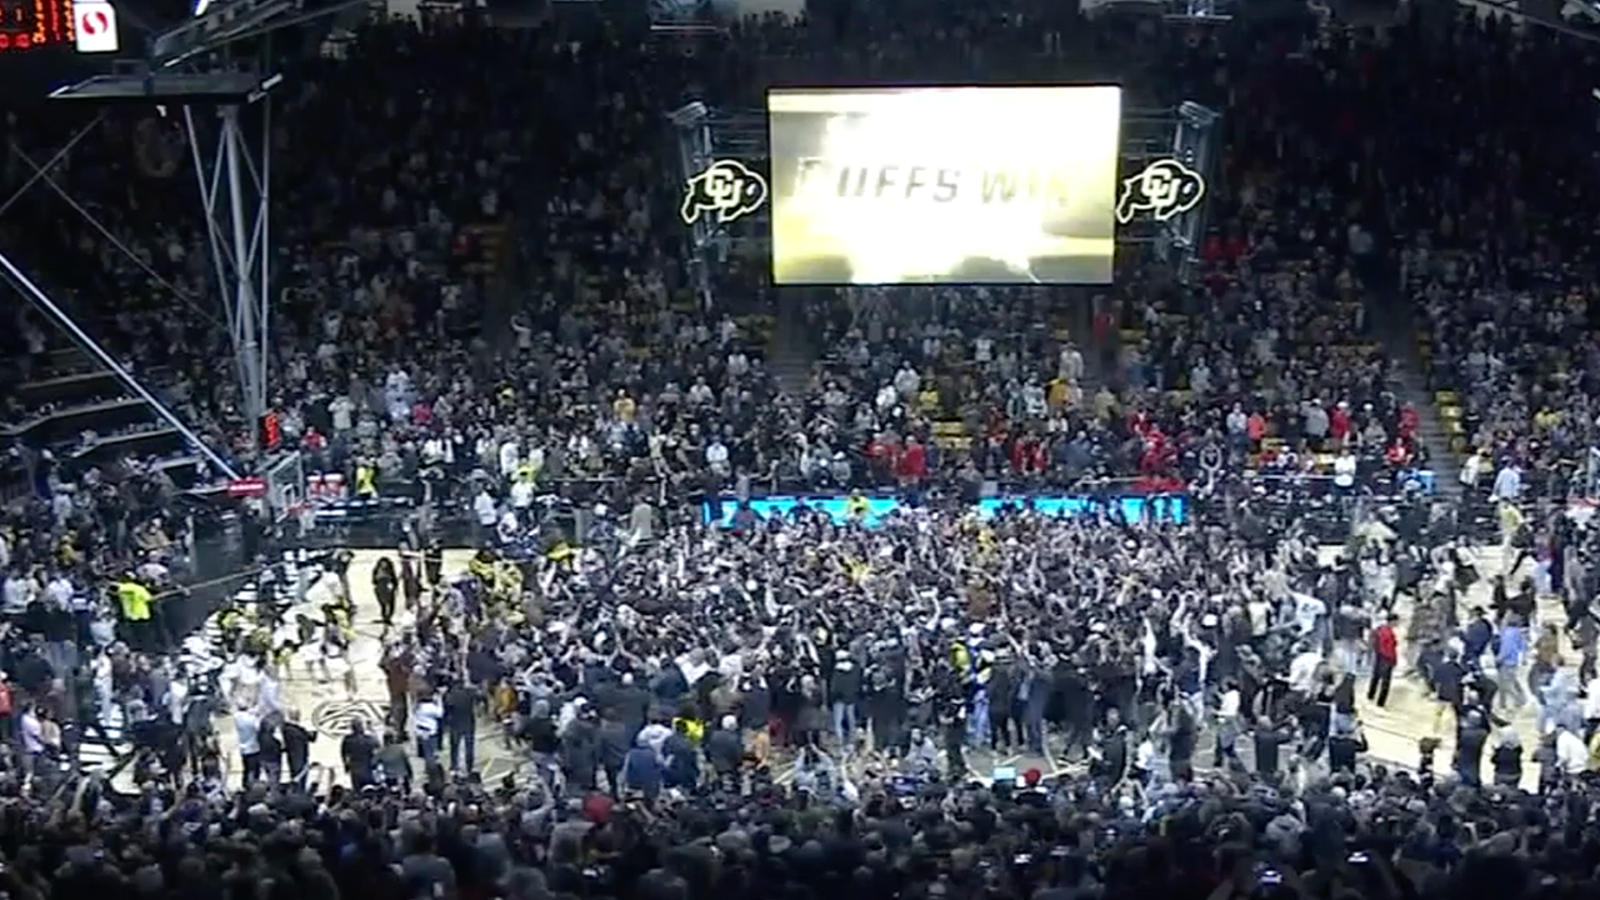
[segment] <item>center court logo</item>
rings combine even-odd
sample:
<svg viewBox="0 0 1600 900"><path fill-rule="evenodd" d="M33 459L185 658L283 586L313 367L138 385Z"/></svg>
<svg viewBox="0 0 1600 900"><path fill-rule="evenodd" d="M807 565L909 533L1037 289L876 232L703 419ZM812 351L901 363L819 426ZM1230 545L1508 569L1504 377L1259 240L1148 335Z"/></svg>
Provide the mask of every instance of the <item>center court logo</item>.
<svg viewBox="0 0 1600 900"><path fill-rule="evenodd" d="M769 190L766 179L737 160L720 160L712 163L702 172L688 181L680 212L683 222L687 225L694 225L704 216L708 218L714 214L718 223L725 224L756 211L767 201Z"/></svg>
<svg viewBox="0 0 1600 900"><path fill-rule="evenodd" d="M359 720L370 735L380 733L386 720L385 709L376 701L364 699L338 699L321 702L315 707L311 715L311 725L316 732L331 738L340 738L349 733L352 723Z"/></svg>
<svg viewBox="0 0 1600 900"><path fill-rule="evenodd" d="M1115 212L1117 223L1127 225L1140 213L1149 213L1156 221L1165 222L1178 215L1195 209L1204 198L1206 189L1204 178L1198 172L1175 159L1166 159L1151 163L1139 173L1124 180Z"/></svg>

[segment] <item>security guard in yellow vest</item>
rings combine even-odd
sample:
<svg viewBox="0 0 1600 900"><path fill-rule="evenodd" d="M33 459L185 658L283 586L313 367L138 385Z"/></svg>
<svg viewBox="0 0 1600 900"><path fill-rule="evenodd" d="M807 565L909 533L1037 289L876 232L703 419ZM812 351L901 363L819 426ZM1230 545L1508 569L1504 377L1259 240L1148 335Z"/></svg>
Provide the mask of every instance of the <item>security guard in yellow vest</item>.
<svg viewBox="0 0 1600 900"><path fill-rule="evenodd" d="M121 611L123 623L127 630L125 638L131 647L147 652L161 649L156 645L158 632L153 626L151 605L152 593L131 575L126 575L116 583L115 590Z"/></svg>
<svg viewBox="0 0 1600 900"><path fill-rule="evenodd" d="M130 622L145 622L151 618L150 607L152 596L148 589L130 575L125 577L116 584L116 591L124 620Z"/></svg>

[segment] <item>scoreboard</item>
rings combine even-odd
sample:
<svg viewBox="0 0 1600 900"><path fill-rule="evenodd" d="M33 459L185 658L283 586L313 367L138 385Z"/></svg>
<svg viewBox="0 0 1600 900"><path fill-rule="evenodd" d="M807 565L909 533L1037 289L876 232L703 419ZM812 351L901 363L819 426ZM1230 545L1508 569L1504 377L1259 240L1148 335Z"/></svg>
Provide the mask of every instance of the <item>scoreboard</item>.
<svg viewBox="0 0 1600 900"><path fill-rule="evenodd" d="M75 48L74 7L72 0L0 0L0 53L12 53L51 48Z"/></svg>

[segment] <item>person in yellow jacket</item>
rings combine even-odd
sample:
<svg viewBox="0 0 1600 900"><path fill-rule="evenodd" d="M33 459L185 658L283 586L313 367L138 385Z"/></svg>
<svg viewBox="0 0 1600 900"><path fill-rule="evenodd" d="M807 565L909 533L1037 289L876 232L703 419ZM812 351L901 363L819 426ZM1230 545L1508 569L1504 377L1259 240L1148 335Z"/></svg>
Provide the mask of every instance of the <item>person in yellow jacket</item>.
<svg viewBox="0 0 1600 900"><path fill-rule="evenodd" d="M672 718L672 727L686 738L691 744L698 745L703 741L706 727L705 723L695 718L687 716L680 716Z"/></svg>
<svg viewBox="0 0 1600 900"><path fill-rule="evenodd" d="M363 461L356 465L354 472L355 494L357 498L365 500L375 499L378 494L376 483L376 467L369 462Z"/></svg>
<svg viewBox="0 0 1600 900"><path fill-rule="evenodd" d="M148 652L159 650L159 633L154 626L152 608L153 597L150 590L129 573L115 584L115 590L128 643L134 648Z"/></svg>
<svg viewBox="0 0 1600 900"><path fill-rule="evenodd" d="M846 500L845 507L847 516L853 520L860 520L866 517L869 510L869 501L857 491L852 493Z"/></svg>
<svg viewBox="0 0 1600 900"><path fill-rule="evenodd" d="M127 622L144 622L150 620L151 616L150 606L152 598L151 591L129 574L116 584L116 591L123 618Z"/></svg>

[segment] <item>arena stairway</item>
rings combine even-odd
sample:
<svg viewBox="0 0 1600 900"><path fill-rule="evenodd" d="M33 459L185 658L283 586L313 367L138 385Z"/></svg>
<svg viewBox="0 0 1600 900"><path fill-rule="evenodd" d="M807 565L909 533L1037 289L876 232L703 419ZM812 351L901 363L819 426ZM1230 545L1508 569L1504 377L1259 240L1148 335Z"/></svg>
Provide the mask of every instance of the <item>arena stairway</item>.
<svg viewBox="0 0 1600 900"><path fill-rule="evenodd" d="M1052 326L1058 339L1070 339L1077 348L1083 359L1083 374L1080 388L1083 398L1092 397L1103 385L1109 383L1115 373L1107 371L1105 353L1095 345L1093 325L1094 315L1094 291L1084 288L1077 291L1078 295L1071 298L1067 313L1054 318ZM1116 339L1114 334L1108 339Z"/></svg>
<svg viewBox="0 0 1600 900"><path fill-rule="evenodd" d="M782 392L795 397L804 397L808 390L812 364L817 359L817 351L806 329L803 297L798 290L779 291L778 307L767 348L768 365Z"/></svg>
<svg viewBox="0 0 1600 900"><path fill-rule="evenodd" d="M24 415L0 431L0 438L51 452L68 463L68 469L101 466L128 456L158 460L153 464L166 472L179 487L189 487L197 480L199 457L189 452L181 433L162 422L144 401L129 394L118 379L83 349L64 341L49 353L45 363L15 388L14 398Z"/></svg>
<svg viewBox="0 0 1600 900"><path fill-rule="evenodd" d="M1380 304L1374 323L1384 346L1393 361L1393 383L1397 398L1415 409L1419 416L1418 441L1427 451L1431 467L1436 476L1436 491L1442 498L1457 498L1461 491L1459 476L1465 440L1460 437L1460 406L1443 405L1428 386L1428 362L1431 352L1430 338L1411 327L1400 303Z"/></svg>

